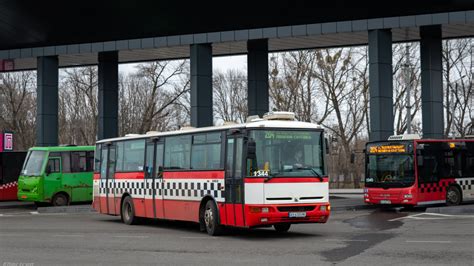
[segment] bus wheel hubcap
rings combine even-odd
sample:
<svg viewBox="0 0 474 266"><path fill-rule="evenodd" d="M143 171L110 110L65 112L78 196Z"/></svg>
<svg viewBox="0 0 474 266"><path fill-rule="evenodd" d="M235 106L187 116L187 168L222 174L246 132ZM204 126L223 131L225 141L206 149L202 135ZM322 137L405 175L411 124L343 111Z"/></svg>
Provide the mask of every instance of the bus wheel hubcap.
<svg viewBox="0 0 474 266"><path fill-rule="evenodd" d="M449 201L453 203L456 202L457 202L458 198L457 200L457 194L456 192L451 190L451 191L448 192L448 197Z"/></svg>
<svg viewBox="0 0 474 266"><path fill-rule="evenodd" d="M130 204L126 204L125 212L125 216L126 220L129 220L131 215L131 209Z"/></svg>
<svg viewBox="0 0 474 266"><path fill-rule="evenodd" d="M213 216L212 210L209 208L207 209L206 209L204 217L205 223L208 228L212 228Z"/></svg>

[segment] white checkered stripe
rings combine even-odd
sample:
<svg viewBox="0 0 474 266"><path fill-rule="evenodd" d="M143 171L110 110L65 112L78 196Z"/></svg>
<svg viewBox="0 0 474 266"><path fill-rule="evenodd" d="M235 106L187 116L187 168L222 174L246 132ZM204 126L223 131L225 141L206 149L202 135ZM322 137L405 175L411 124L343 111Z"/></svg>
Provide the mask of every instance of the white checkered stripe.
<svg viewBox="0 0 474 266"><path fill-rule="evenodd" d="M173 200L179 200L200 201L204 196L209 195L215 198L219 202L224 202L224 179L155 179L155 199L159 198ZM153 180L150 179L140 180L114 179L116 180L108 180L109 184L110 185L106 186L106 180L98 180L98 196L104 197L107 193L119 196L125 193L129 193L133 198L138 198L153 199Z"/></svg>
<svg viewBox="0 0 474 266"><path fill-rule="evenodd" d="M6 189L14 187L17 187L18 184L17 181L13 181L15 182L12 182L0 185L0 189Z"/></svg>
<svg viewBox="0 0 474 266"><path fill-rule="evenodd" d="M472 198L472 197L474 190L474 177L471 177L467 178L459 178L455 179L456 183L462 188L463 198Z"/></svg>

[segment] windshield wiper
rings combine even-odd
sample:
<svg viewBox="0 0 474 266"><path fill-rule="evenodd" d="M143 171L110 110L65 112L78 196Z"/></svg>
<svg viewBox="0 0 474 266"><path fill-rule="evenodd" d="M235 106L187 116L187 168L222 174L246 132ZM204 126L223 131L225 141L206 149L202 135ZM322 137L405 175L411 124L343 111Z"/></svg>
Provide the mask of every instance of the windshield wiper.
<svg viewBox="0 0 474 266"><path fill-rule="evenodd" d="M316 170L313 169L315 168L309 167L299 167L295 169L309 170L320 179L321 183L322 181L323 183L324 179Z"/></svg>
<svg viewBox="0 0 474 266"><path fill-rule="evenodd" d="M265 183L272 179L277 175L281 174L280 172L276 172L271 174L264 180L264 184Z"/></svg>

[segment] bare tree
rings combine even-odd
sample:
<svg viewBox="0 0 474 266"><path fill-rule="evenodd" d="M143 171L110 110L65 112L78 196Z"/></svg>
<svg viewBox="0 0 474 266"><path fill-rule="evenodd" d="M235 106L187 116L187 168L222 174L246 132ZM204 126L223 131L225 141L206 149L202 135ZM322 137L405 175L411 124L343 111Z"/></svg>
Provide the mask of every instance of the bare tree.
<svg viewBox="0 0 474 266"><path fill-rule="evenodd" d="M168 129L177 127L179 122L178 118L182 117L179 111L182 106L178 104L180 97L184 97L189 91L189 79L183 79L182 76L189 77L189 61L181 60L179 61L161 61L141 64L137 66L137 72L126 76L121 75L119 78L120 114L120 121L119 126L121 135L128 133L144 133L148 131L155 130L163 131Z"/></svg>
<svg viewBox="0 0 474 266"><path fill-rule="evenodd" d="M421 122L418 116L417 116L421 109L421 78L420 74L419 43L409 43L409 55L411 63L411 66L406 66L406 43L402 44L395 44L393 47L393 56L394 98L394 126L396 134L402 134L406 132L408 127L407 123L408 119L407 110L407 79L408 77L411 89L410 98L412 125L412 132L417 133L421 133L418 128L414 127L413 123Z"/></svg>
<svg viewBox="0 0 474 266"><path fill-rule="evenodd" d="M448 40L443 42L443 56L444 66L443 70L444 82L444 98L445 120L445 136L464 136L468 134L474 120L474 90L473 86L474 82L474 67L473 56L474 38L462 39Z"/></svg>
<svg viewBox="0 0 474 266"><path fill-rule="evenodd" d="M240 123L245 122L248 113L247 104L247 76L243 71L233 70L229 70L225 73L218 71L214 72L213 92L214 112L214 117L224 121L231 121Z"/></svg>
<svg viewBox="0 0 474 266"><path fill-rule="evenodd" d="M98 78L97 67L93 66L88 67L72 68L61 71L59 94L59 143L71 143L83 145L91 145L95 143L97 134L98 104L97 98L98 96Z"/></svg>
<svg viewBox="0 0 474 266"><path fill-rule="evenodd" d="M15 149L20 150L25 150L34 145L35 141L36 102L36 85L35 72L29 71L23 72L16 72L0 74L0 129L6 129L14 131L16 135L15 139L16 141Z"/></svg>

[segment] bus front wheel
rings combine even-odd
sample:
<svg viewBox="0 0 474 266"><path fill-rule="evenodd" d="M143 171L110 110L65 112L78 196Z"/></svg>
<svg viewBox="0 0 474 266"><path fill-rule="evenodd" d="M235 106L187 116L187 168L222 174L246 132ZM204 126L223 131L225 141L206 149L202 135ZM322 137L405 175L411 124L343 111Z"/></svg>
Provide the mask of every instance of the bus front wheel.
<svg viewBox="0 0 474 266"><path fill-rule="evenodd" d="M127 196L123 201L121 208L121 218L124 223L128 225L133 225L138 223L138 217L135 216L135 211L133 201L131 197Z"/></svg>
<svg viewBox="0 0 474 266"><path fill-rule="evenodd" d="M462 199L461 193L459 189L457 188L458 187L452 186L448 188L446 196L446 201L447 205L458 205L461 203Z"/></svg>
<svg viewBox="0 0 474 266"><path fill-rule="evenodd" d="M206 230L208 234L212 236L216 236L222 233L223 229L221 225L219 223L219 216L216 205L212 200L208 200L206 204L204 211L204 221Z"/></svg>
<svg viewBox="0 0 474 266"><path fill-rule="evenodd" d="M62 193L55 194L52 200L52 205L55 206L64 206L69 205L69 203L68 196Z"/></svg>

